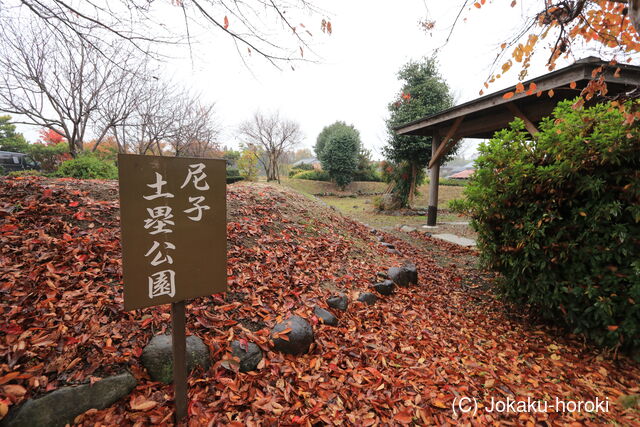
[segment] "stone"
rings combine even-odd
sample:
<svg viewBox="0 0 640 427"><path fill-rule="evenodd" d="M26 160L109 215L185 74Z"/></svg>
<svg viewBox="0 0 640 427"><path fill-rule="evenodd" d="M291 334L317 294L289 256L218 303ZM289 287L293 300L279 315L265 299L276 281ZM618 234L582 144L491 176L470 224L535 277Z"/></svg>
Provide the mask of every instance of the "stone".
<svg viewBox="0 0 640 427"><path fill-rule="evenodd" d="M373 285L374 290L381 294L382 295L390 295L393 293L395 285L394 285L393 281L389 280L385 280L385 281Z"/></svg>
<svg viewBox="0 0 640 427"><path fill-rule="evenodd" d="M391 249L394 249L395 247L394 245L386 242L380 242L381 245Z"/></svg>
<svg viewBox="0 0 640 427"><path fill-rule="evenodd" d="M386 272L378 272L377 271L376 276L381 278L385 280L389 278Z"/></svg>
<svg viewBox="0 0 640 427"><path fill-rule="evenodd" d="M401 231L409 233L412 232L416 231L416 228L410 226L404 225L400 228Z"/></svg>
<svg viewBox="0 0 640 427"><path fill-rule="evenodd" d="M307 320L297 315L293 315L287 319L275 325L272 331L272 337L276 334L290 328L292 330L287 334L289 341L277 337L273 339L274 344L274 348L278 351L288 354L295 355L307 353L311 344L314 340L314 335L312 327Z"/></svg>
<svg viewBox="0 0 640 427"><path fill-rule="evenodd" d="M409 276L410 284L414 284L417 285L418 283L418 276L417 267L412 263L406 262L403 266L404 269L408 272Z"/></svg>
<svg viewBox="0 0 640 427"><path fill-rule="evenodd" d="M136 379L129 373L124 373L119 375L108 377L91 384L61 388L36 399L29 399L19 407L11 411L7 418L0 422L1 427L28 427L32 426L45 427L63 427L68 424L73 424L75 418L90 409L104 409L130 393L136 385Z"/></svg>
<svg viewBox="0 0 640 427"><path fill-rule="evenodd" d="M169 385L173 380L173 362L172 339L171 335L155 335L143 350L141 358L143 364L147 370L152 380L162 382ZM190 373L196 366L200 366L206 370L210 364L210 353L208 348L200 338L196 336L188 336L186 339L187 361L187 369Z"/></svg>
<svg viewBox="0 0 640 427"><path fill-rule="evenodd" d="M333 296L327 299L327 303L329 307L337 309L342 311L346 311L348 306L348 301L349 303L347 296L343 294L341 294L337 296Z"/></svg>
<svg viewBox="0 0 640 427"><path fill-rule="evenodd" d="M396 249L387 248L387 253L399 255L401 255L401 252L400 252Z"/></svg>
<svg viewBox="0 0 640 427"><path fill-rule="evenodd" d="M418 275L416 266L412 263L406 263L401 267L395 267L389 268L388 273L389 278L396 284L400 286L408 286L411 284L418 284Z"/></svg>
<svg viewBox="0 0 640 427"><path fill-rule="evenodd" d="M238 340L235 340L231 343L232 355L240 359L240 372L247 372L256 370L263 357L263 353L259 346L254 343L248 343L246 347Z"/></svg>
<svg viewBox="0 0 640 427"><path fill-rule="evenodd" d="M368 305L374 305L377 300L378 299L376 295L372 293L367 292L365 293L361 293L358 298L357 300L365 303Z"/></svg>
<svg viewBox="0 0 640 427"><path fill-rule="evenodd" d="M322 322L323 323L330 326L336 326L338 323L338 319L330 312L318 306L317 306L315 307L314 308L314 313Z"/></svg>
<svg viewBox="0 0 640 427"><path fill-rule="evenodd" d="M451 234L445 234L433 234L432 237L462 246L467 247L472 247L477 245L475 240L462 237Z"/></svg>

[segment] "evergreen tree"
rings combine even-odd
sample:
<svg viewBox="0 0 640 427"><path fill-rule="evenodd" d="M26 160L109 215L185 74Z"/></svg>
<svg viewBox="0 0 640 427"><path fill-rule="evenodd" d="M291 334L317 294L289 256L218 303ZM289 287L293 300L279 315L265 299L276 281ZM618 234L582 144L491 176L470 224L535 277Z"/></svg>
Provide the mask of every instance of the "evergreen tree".
<svg viewBox="0 0 640 427"><path fill-rule="evenodd" d="M399 135L395 132L394 128L436 113L453 106L453 97L449 87L438 72L438 63L434 56L417 61L411 61L403 66L398 73L398 79L403 83L402 88L397 100L387 105L391 116L387 119L388 135L388 143L384 150L385 155L395 167L404 172L396 174L399 180L408 177L409 183L395 183L400 194L396 194L403 207L410 206L416 193L416 189L424 179L424 170L431 159L432 151L432 138L428 136L417 136ZM454 155L456 150L452 150L449 156Z"/></svg>

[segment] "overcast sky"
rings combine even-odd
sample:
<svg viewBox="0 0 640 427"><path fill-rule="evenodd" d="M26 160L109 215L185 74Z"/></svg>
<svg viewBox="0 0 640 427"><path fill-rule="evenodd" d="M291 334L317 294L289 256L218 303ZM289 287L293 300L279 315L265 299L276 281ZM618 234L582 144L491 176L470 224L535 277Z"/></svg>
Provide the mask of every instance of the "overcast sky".
<svg viewBox="0 0 640 427"><path fill-rule="evenodd" d="M304 22L314 35L311 42L319 62L295 63L295 71L285 64L281 71L255 55L247 59L248 67L244 64L232 43L225 37L203 38L201 43L193 45L192 56L185 46L173 52L174 58L166 61L164 75L202 93L206 100L216 102L218 117L224 128L221 144L236 147L240 144L234 133L241 121L249 119L255 110L269 111L279 110L281 115L300 123L305 139L300 148L313 146L317 135L323 127L339 120L352 124L360 131L363 144L373 152L375 158L381 158L381 148L385 145L386 133L384 122L388 103L395 99L400 88L396 73L407 61L431 54L438 48L441 72L455 94L457 104L477 97L502 42L517 30L531 11L518 6L512 8L503 0L479 9L474 8L464 13L448 43L444 43L462 1L405 0L401 1L324 0L316 3L326 10L333 26L333 35L327 36L320 31L320 16L307 17ZM515 70L491 86L491 92L517 82ZM530 71L531 77L545 73L543 65L546 53L542 53ZM419 20L427 16L436 22L431 34L426 33L419 27ZM20 127L31 140L35 132ZM529 7L538 7L542 1L529 2ZM465 153L469 158L474 149L469 147ZM169 10L167 16L175 15L175 10Z"/></svg>

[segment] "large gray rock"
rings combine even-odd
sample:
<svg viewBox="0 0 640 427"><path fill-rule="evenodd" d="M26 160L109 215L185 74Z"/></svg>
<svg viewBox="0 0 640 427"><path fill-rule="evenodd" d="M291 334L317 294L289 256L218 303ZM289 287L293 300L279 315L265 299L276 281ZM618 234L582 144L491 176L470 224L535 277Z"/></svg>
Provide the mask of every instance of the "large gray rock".
<svg viewBox="0 0 640 427"><path fill-rule="evenodd" d="M394 285L393 281L389 280L385 280L385 281L373 285L374 290L381 294L382 295L390 295L393 293L395 285Z"/></svg>
<svg viewBox="0 0 640 427"><path fill-rule="evenodd" d="M256 370L263 357L262 349L254 343L248 343L246 347L236 340L231 343L232 355L240 359L240 372L247 372Z"/></svg>
<svg viewBox="0 0 640 427"><path fill-rule="evenodd" d="M416 229L417 228L406 225L403 225L400 230L404 232L410 233L416 231Z"/></svg>
<svg viewBox="0 0 640 427"><path fill-rule="evenodd" d="M272 335L275 349L281 352L294 355L307 353L311 344L314 340L314 335L312 327L307 320L297 315L295 315L275 325L272 331ZM290 328L292 330L287 333L288 341L276 336L276 334Z"/></svg>
<svg viewBox="0 0 640 427"><path fill-rule="evenodd" d="M417 267L412 263L404 263L406 264L402 267L408 272L410 279L410 283L413 284L417 285L418 283L418 276Z"/></svg>
<svg viewBox="0 0 640 427"><path fill-rule="evenodd" d="M318 306L317 306L315 307L314 308L314 313L322 322L323 323L330 326L336 326L338 323L338 319L330 312Z"/></svg>
<svg viewBox="0 0 640 427"><path fill-rule="evenodd" d="M408 263L400 267L395 267L389 268L388 273L389 278L396 284L400 286L408 286L411 284L418 284L418 275L416 265Z"/></svg>
<svg viewBox="0 0 640 427"><path fill-rule="evenodd" d="M0 422L1 427L62 427L73 422L76 417L92 408L103 409L129 394L136 385L136 380L131 374L125 373L120 375L109 377L96 382L92 385L88 384L78 386L61 388L36 399L29 399L22 405L11 412L7 418Z"/></svg>
<svg viewBox="0 0 640 427"><path fill-rule="evenodd" d="M357 300L365 303L368 305L374 305L378 298L375 294L370 293L366 292L368 293L361 293L358 298Z"/></svg>
<svg viewBox="0 0 640 427"><path fill-rule="evenodd" d="M161 382L168 384L172 382L173 378L173 362L172 339L171 335L158 335L153 337L149 343L143 350L141 358L143 364L147 370L152 380ZM196 336L188 336L186 339L187 363L187 369L190 373L196 366L200 366L206 370L210 364L210 353L208 348L200 338Z"/></svg>
<svg viewBox="0 0 640 427"><path fill-rule="evenodd" d="M348 306L348 301L349 303L347 296L343 294L341 294L337 296L333 296L327 299L327 303L329 307L337 309L342 311L346 311Z"/></svg>

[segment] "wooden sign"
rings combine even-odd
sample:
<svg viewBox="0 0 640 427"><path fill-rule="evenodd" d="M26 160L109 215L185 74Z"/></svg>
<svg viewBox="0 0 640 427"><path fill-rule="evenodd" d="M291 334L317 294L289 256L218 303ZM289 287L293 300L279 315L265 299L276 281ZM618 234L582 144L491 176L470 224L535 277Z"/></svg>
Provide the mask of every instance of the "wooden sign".
<svg viewBox="0 0 640 427"><path fill-rule="evenodd" d="M180 301L227 291L226 247L226 160L120 154L118 158L124 285L124 310L130 310Z"/></svg>

